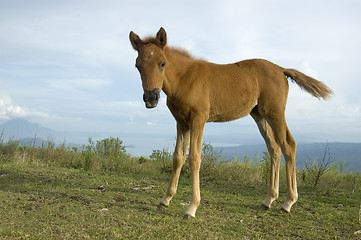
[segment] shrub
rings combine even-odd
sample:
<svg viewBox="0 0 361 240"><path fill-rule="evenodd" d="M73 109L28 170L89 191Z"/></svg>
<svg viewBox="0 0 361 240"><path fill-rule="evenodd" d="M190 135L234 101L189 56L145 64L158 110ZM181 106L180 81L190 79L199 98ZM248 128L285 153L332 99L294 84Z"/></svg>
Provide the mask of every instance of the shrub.
<svg viewBox="0 0 361 240"><path fill-rule="evenodd" d="M207 143L203 143L202 148L202 160L201 164L200 173L202 177L210 178L214 178L213 173L215 170L216 165L224 160L222 156L222 151L216 151L211 144Z"/></svg>
<svg viewBox="0 0 361 240"><path fill-rule="evenodd" d="M172 155L168 150L163 148L162 150L153 150L152 154L148 157L159 167L161 173L171 173L172 171Z"/></svg>
<svg viewBox="0 0 361 240"><path fill-rule="evenodd" d="M0 154L3 155L10 156L14 156L18 150L19 148L19 141L17 141L13 139L9 139L7 143L3 144L1 139L0 150Z"/></svg>
<svg viewBox="0 0 361 240"><path fill-rule="evenodd" d="M270 161L270 156L268 152L264 152L264 154L261 159L261 163L260 165L262 177L263 182L266 184L267 184L269 179L270 173L271 164Z"/></svg>
<svg viewBox="0 0 361 240"><path fill-rule="evenodd" d="M95 144L91 138L89 138L89 143L87 146L83 146L83 150L81 154L82 154L84 158L83 169L88 170L93 169L107 171L118 171L124 164L130 160L130 156L126 152L125 146L123 146L123 142L118 138L109 137L101 140L97 140Z"/></svg>
<svg viewBox="0 0 361 240"><path fill-rule="evenodd" d="M126 153L125 146L122 146L123 142L118 138L117 138L110 137L105 139L99 140L97 140L95 147L95 152L100 155L111 156L117 157L122 156Z"/></svg>

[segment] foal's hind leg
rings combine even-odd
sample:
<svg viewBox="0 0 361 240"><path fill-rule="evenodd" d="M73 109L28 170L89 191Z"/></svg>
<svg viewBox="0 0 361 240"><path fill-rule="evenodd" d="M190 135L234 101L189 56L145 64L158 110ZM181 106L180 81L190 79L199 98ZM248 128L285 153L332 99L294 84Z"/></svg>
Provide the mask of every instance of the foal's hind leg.
<svg viewBox="0 0 361 240"><path fill-rule="evenodd" d="M284 113L280 114L277 114L273 112L271 117L266 118L272 129L274 133L275 138L277 142L281 147L282 152L285 158L286 166L287 189L287 193L286 200L282 207L285 212L290 212L292 205L296 202L298 198L296 178L295 155L296 157L296 143L291 134L287 126L285 118Z"/></svg>
<svg viewBox="0 0 361 240"><path fill-rule="evenodd" d="M278 198L279 190L279 172L280 164L281 150L279 145L276 141L274 136L273 131L267 122L266 119L261 116L256 107L251 113L251 115L257 124L260 132L266 143L268 151L270 155L271 165L269 183L268 187L268 191L266 199L262 202L261 207L265 209L270 208L272 202Z"/></svg>
<svg viewBox="0 0 361 240"><path fill-rule="evenodd" d="M167 191L166 195L164 197L160 202L160 206L169 206L169 204L171 200L175 194L176 193L181 169L186 159L186 155L188 150L190 139L190 134L189 127L184 124L178 123L177 124L177 140L175 150L173 156L173 168L171 177Z"/></svg>

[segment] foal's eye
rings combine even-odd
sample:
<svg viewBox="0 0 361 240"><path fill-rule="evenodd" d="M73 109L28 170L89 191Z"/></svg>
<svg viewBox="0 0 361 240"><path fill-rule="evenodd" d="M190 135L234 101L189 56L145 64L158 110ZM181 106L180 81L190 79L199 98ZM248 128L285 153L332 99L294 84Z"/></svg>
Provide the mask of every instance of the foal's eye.
<svg viewBox="0 0 361 240"><path fill-rule="evenodd" d="M166 64L166 62L167 61L163 60L159 63L159 67L161 71L163 70Z"/></svg>

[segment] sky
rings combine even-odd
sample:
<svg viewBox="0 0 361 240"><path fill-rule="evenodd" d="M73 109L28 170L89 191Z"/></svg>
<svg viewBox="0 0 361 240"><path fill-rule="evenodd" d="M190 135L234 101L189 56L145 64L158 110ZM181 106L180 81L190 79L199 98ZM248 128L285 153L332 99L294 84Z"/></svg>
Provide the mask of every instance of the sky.
<svg viewBox="0 0 361 240"><path fill-rule="evenodd" d="M161 26L167 31L168 45L184 48L194 56L216 63L229 63L251 58L264 58L286 68L295 68L325 83L335 92L331 100L321 101L304 92L291 82L286 114L289 129L297 141L324 142L361 142L361 67L360 63L361 49L361 1L307 0L303 1L263 0L180 1L74 0L51 1L47 0L0 0L0 123L20 117L58 131L126 133L155 135L163 134L176 137L175 122L165 104L166 96L162 93L159 107L149 110L144 107L140 75L134 66L137 55L129 41L129 32L133 31L140 36L155 35ZM233 139L245 139L242 143L262 140L251 117L246 117L229 123L208 123L205 130L205 139L226 144L236 144Z"/></svg>

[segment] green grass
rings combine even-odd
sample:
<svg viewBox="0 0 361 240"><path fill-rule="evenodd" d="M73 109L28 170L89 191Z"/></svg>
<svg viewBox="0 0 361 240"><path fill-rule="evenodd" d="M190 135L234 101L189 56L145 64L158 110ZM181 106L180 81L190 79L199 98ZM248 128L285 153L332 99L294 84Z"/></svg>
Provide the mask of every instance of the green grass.
<svg viewBox="0 0 361 240"><path fill-rule="evenodd" d="M266 193L266 185L261 185L214 180L201 183L202 201L197 213L197 218L193 220L182 220L190 195L190 179L186 177L181 178L179 190L170 207L158 210L157 205L164 194L168 179L167 175L151 176L139 174L117 174L37 165L19 166L8 162L0 167L0 214L1 218L0 231L0 239L357 239L354 232L360 229L358 217L360 194L334 189L316 189L306 186L300 186L299 191L300 199L289 215L278 211L284 198L284 189L281 189L281 197L270 210L264 211L257 208ZM105 190L100 190L98 186L104 186Z"/></svg>
<svg viewBox="0 0 361 240"><path fill-rule="evenodd" d="M299 181L299 200L288 215L279 210L285 198L285 184L281 177L280 197L267 212L258 208L266 194L267 187L262 178L262 172L259 167L235 162L221 163L208 162L201 177L201 192L202 200L195 219L186 220L182 218L190 198L190 189L191 183L187 167L181 177L178 192L168 208L158 209L157 205L164 194L170 177L166 170L167 161L163 159L161 163L145 158L137 159L121 153L121 158L111 156L106 158L98 153L83 152L73 153L64 149L44 149L15 147L9 148L0 145L0 239L359 239L361 236L353 233L361 229L359 221L360 187L353 187L353 179L359 179L358 175L329 173L320 180L320 184L316 189L310 183Z"/></svg>

